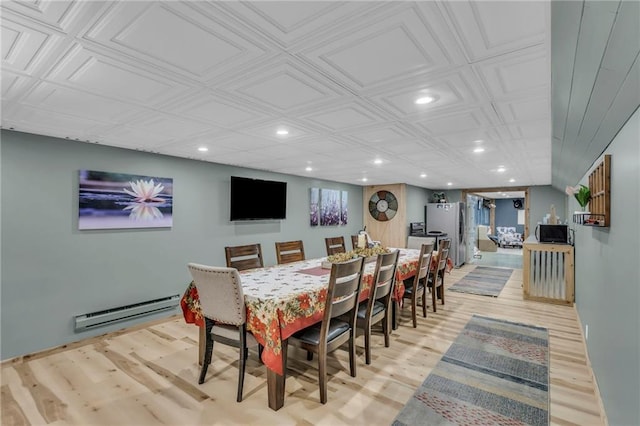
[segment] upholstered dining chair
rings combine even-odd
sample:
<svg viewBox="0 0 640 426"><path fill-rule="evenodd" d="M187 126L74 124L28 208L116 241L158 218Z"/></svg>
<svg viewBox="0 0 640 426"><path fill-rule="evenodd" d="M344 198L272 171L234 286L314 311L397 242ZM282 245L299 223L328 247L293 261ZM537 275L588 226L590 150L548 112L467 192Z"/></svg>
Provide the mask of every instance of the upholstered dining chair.
<svg viewBox="0 0 640 426"><path fill-rule="evenodd" d="M437 256L437 267L430 276L427 284L432 294L432 303L433 311L437 313L436 301L437 297L441 299L441 304L445 305L444 294L444 279L445 271L450 250L451 239L444 239L440 240L438 253Z"/></svg>
<svg viewBox="0 0 640 426"><path fill-rule="evenodd" d="M280 242L276 242L275 245L277 261L278 264L282 264L305 260L305 256L303 243L300 239L296 241Z"/></svg>
<svg viewBox="0 0 640 426"><path fill-rule="evenodd" d="M372 283L368 299L360 304L358 309L356 323L357 328L364 329L365 347L365 356L366 364L371 364L371 326L381 322L384 336L385 347L389 347L390 341L392 310L392 298L395 285L395 277L399 254L398 249L391 252L378 255Z"/></svg>
<svg viewBox="0 0 640 426"><path fill-rule="evenodd" d="M246 330L246 311L240 277L237 269L225 267L213 267L189 262L188 267L199 295L200 303L205 322L206 348L201 372L198 383L204 383L208 368L211 362L214 342L217 342L239 348L239 371L237 397L238 402L242 402L242 397L246 358L248 354L247 347L259 345L253 335Z"/></svg>
<svg viewBox="0 0 640 426"><path fill-rule="evenodd" d="M344 237L340 236L338 237L331 237L325 238L325 243L326 247L327 255L330 256L337 253L345 253L346 251Z"/></svg>
<svg viewBox="0 0 640 426"><path fill-rule="evenodd" d="M422 301L423 317L427 318L426 297L426 286L429 278L431 263L431 259L434 245L429 243L430 244L422 244L421 246L416 273L412 279L405 281L405 290L403 298L411 300L411 304L413 328L417 328L417 306L418 298L422 296Z"/></svg>
<svg viewBox="0 0 640 426"><path fill-rule="evenodd" d="M262 252L260 244L249 244L251 245L233 246L229 246L225 247L226 263L228 267L236 268L239 271L256 268L260 268L264 267Z"/></svg>
<svg viewBox="0 0 640 426"><path fill-rule="evenodd" d="M317 354L318 361L320 400L323 405L327 402L327 354L337 349L347 341L349 346L350 375L356 378L356 353L355 346L356 328L355 323L364 266L364 261L362 256L347 262L332 264L323 316L322 321L293 334L288 340L288 344L308 351L308 359L312 359L313 353ZM346 314L347 320L337 318Z"/></svg>

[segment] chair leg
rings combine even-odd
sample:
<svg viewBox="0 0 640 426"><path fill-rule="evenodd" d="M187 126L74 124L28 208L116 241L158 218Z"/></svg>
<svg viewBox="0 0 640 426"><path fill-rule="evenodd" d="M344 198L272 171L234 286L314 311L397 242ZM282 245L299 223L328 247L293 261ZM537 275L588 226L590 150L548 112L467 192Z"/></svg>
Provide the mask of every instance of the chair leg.
<svg viewBox="0 0 640 426"><path fill-rule="evenodd" d="M319 352L318 355L319 377L320 402L324 405L327 401L327 386L326 359L327 357L326 352Z"/></svg>
<svg viewBox="0 0 640 426"><path fill-rule="evenodd" d="M364 329L365 351L365 360L367 365L371 364L371 349L370 345L371 333L371 324L369 323L368 322Z"/></svg>
<svg viewBox="0 0 640 426"><path fill-rule="evenodd" d="M355 343L356 339L356 329L353 325L349 343L349 351L350 369L350 373L352 377L356 377L356 347Z"/></svg>
<svg viewBox="0 0 640 426"><path fill-rule="evenodd" d="M416 315L417 307L417 293L414 288L414 293L412 299L412 312L413 328L417 328L417 313Z"/></svg>
<svg viewBox="0 0 640 426"><path fill-rule="evenodd" d="M244 324L239 327L240 338L239 359L239 374L238 381L237 402L242 402L243 387L244 377L246 358L247 358L246 354L248 350L246 346L246 325Z"/></svg>
<svg viewBox="0 0 640 426"><path fill-rule="evenodd" d="M444 270L441 277L441 284L439 288L440 291L441 303L443 306L445 303L445 298L444 275Z"/></svg>
<svg viewBox="0 0 640 426"><path fill-rule="evenodd" d="M423 288L422 297L422 303L423 317L426 318L427 316L427 302L426 304L427 298L427 289L426 284L424 290Z"/></svg>
<svg viewBox="0 0 640 426"><path fill-rule="evenodd" d="M214 342L211 333L214 323L215 322L205 317L205 340L206 344L205 349L205 354L204 358L201 372L198 383L200 384L204 383L204 381L208 368L209 364L211 363L213 347Z"/></svg>
<svg viewBox="0 0 640 426"><path fill-rule="evenodd" d="M384 318L382 322L383 330L384 337L385 347L389 347L390 345L390 338L391 320L391 316L388 308Z"/></svg>
<svg viewBox="0 0 640 426"><path fill-rule="evenodd" d="M313 352L309 351L307 351L307 360L309 361L313 360Z"/></svg>
<svg viewBox="0 0 640 426"><path fill-rule="evenodd" d="M433 311L434 313L437 312L436 302L438 290L438 287L435 287L436 282L434 279L433 283L432 292L432 301Z"/></svg>

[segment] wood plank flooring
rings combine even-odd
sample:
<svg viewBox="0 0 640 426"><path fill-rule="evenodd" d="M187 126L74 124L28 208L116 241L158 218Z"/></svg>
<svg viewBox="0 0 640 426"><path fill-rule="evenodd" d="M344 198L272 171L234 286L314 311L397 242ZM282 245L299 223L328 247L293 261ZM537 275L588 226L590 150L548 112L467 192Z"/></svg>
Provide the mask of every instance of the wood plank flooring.
<svg viewBox="0 0 640 426"><path fill-rule="evenodd" d="M552 425L606 425L585 350L575 308L522 300L522 271L516 270L498 298L446 292L446 306L438 305L436 314L429 307L428 318L418 317L418 328L411 328L410 307L402 310L400 328L393 333L390 348L384 348L382 334L374 332L371 366L364 364L363 337L358 338L358 362L356 379L349 376L347 351L339 350L329 356L329 402L320 405L316 363L306 361L306 353L290 348L285 406L276 413L267 407L266 368L259 363L256 352L251 352L246 371L243 403L235 403L238 366L236 350L220 345L216 346L206 382L198 386L198 328L183 322L181 316L114 333L3 363L1 380L2 425L207 425L211 424L302 425L388 425L432 369L473 314L483 315L544 326L550 330L550 416ZM450 286L472 269L474 265L466 265L446 276L445 287Z"/></svg>

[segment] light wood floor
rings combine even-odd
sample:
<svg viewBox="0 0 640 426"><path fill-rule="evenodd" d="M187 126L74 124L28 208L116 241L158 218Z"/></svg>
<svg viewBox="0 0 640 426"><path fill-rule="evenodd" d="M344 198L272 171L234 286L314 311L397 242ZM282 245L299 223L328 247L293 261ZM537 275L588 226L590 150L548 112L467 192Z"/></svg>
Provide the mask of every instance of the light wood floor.
<svg viewBox="0 0 640 426"><path fill-rule="evenodd" d="M4 363L2 367L2 425L149 425L164 424L179 425L230 424L285 425L289 424L314 425L362 424L388 425L432 369L473 314L478 314L544 326L550 330L550 405L551 423L555 425L602 425L600 405L586 357L583 340L574 308L522 301L521 270L516 270L498 299L446 291L446 306L437 305L438 313L429 312L427 320L419 316L418 329L411 328L408 307L402 314L400 328L393 333L390 348L384 348L381 334L375 333L372 366L364 365L363 338L359 337L357 378L349 377L347 351L339 350L330 356L329 377L329 402L325 405L320 404L315 360L307 363L304 353L290 348L285 406L276 413L268 408L265 367L258 362L255 352L251 352L245 379L244 402L235 402L238 369L235 351L222 345L216 347L206 383L198 385L197 345L198 329L177 317L85 341ZM446 276L446 286L453 284L474 267L467 265Z"/></svg>

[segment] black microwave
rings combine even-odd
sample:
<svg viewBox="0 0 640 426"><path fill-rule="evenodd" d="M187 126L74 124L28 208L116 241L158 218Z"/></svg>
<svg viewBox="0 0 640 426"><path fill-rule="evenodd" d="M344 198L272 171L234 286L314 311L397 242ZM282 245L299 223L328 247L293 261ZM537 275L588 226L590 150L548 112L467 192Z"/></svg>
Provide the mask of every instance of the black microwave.
<svg viewBox="0 0 640 426"><path fill-rule="evenodd" d="M554 225L546 224L539 224L536 230L536 237L540 243L553 243L568 244L568 225L562 225L558 224Z"/></svg>

